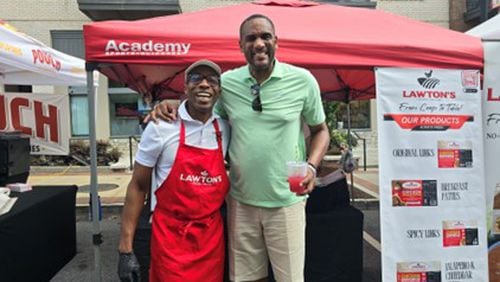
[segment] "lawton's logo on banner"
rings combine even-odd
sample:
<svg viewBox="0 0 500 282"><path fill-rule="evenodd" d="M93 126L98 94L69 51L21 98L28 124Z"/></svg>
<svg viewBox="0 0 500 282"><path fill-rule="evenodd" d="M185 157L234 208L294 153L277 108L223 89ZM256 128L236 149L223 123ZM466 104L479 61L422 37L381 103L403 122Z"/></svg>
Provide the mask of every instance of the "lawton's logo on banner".
<svg viewBox="0 0 500 282"><path fill-rule="evenodd" d="M425 77L421 77L417 78L417 80L422 87L429 89L434 89L440 82L440 80L436 78L431 78L433 70L429 70L431 71L424 73Z"/></svg>
<svg viewBox="0 0 500 282"><path fill-rule="evenodd" d="M449 87L447 77L443 75L442 79L432 78L433 70L424 73L425 77L421 77L417 78L418 83L427 90L406 88L401 88L401 98L398 108L394 109L401 113L388 113L383 115L384 120L389 121L394 121L403 129L426 131L445 131L449 129L457 130L462 128L465 122L473 122L475 118L471 115L465 115L457 114L465 110L465 103L458 98L459 94L477 93L479 88L479 74L477 70L464 70L460 71L461 83L461 89L458 91ZM444 81L445 90L433 89ZM413 112L412 114L404 112Z"/></svg>
<svg viewBox="0 0 500 282"><path fill-rule="evenodd" d="M156 42L152 40L149 40L145 42L128 42L113 40L109 40L106 45L105 50L105 54L110 56L125 55L184 55L188 53L190 49L191 45L190 43L174 42Z"/></svg>
<svg viewBox="0 0 500 282"><path fill-rule="evenodd" d="M405 98L418 98L439 99L455 99L457 94L453 91L449 91L427 90L403 90L402 93L402 97Z"/></svg>
<svg viewBox="0 0 500 282"><path fill-rule="evenodd" d="M479 74L474 70L461 70L461 83L463 87L463 93L477 93L478 89L477 88L479 84ZM427 89L433 89L437 87L441 83L440 79L432 77L433 69L428 72L424 72L425 77L421 77L417 78L418 83L423 87ZM438 98L437 96L433 98Z"/></svg>
<svg viewBox="0 0 500 282"><path fill-rule="evenodd" d="M222 182L222 176L220 175L212 176L205 170L200 173L200 175L185 174L181 173L180 176L180 181L187 182L197 185L211 185L216 184Z"/></svg>
<svg viewBox="0 0 500 282"><path fill-rule="evenodd" d="M402 89L402 98L412 98L443 99L456 99L456 95L455 91L432 90L442 83L440 79L432 77L433 70L429 70L428 72L424 72L424 77L419 77L416 79L419 85L429 90L413 89Z"/></svg>

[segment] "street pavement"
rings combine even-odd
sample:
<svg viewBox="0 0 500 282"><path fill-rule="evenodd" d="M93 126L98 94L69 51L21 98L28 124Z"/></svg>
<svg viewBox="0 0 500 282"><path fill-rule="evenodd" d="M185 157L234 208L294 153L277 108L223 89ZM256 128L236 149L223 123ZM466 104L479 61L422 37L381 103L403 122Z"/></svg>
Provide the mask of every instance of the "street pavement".
<svg viewBox="0 0 500 282"><path fill-rule="evenodd" d="M77 216L76 220L77 228L77 255L50 281L93 281L92 276L94 269L94 247L92 243L92 225L88 217L89 190L90 176L88 172L83 172L69 168L64 168L59 170L45 171L38 171L33 169L27 182L32 185L76 185L80 188L77 193ZM127 185L131 177L131 172L127 170L116 171L106 170L98 172L98 188L103 208L103 213L100 228L104 243L100 245L101 263L101 273L102 281L118 281L116 273L118 260L117 249L120 225L120 214L124 199ZM380 226L378 202L378 169L369 168L368 170L358 169L353 175L354 188L351 190L353 205L362 211L364 215L363 250L363 282L381 282L380 231ZM348 180L352 179L349 174Z"/></svg>
<svg viewBox="0 0 500 282"><path fill-rule="evenodd" d="M71 169L56 169L52 171L31 172L27 182L32 185L77 185L79 188L77 193L76 202L77 207L87 207L89 204L89 198L90 174L87 172L75 171ZM105 206L123 205L123 201L126 193L126 189L132 175L131 171L125 170L114 171L110 170L101 170L103 171L98 173L98 189L101 199L101 203Z"/></svg>
<svg viewBox="0 0 500 282"><path fill-rule="evenodd" d="M353 205L362 211L364 216L363 227L363 282L378 282L382 281L381 276L381 255L380 232L379 201L378 203L379 192L378 169L367 169L366 171L359 169L354 172L353 177L354 188L352 191Z"/></svg>

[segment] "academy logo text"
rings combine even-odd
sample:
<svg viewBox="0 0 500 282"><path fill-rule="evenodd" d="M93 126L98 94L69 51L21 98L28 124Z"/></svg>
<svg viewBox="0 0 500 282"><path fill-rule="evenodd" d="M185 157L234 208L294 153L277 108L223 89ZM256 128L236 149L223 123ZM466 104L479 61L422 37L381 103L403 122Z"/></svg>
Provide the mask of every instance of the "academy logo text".
<svg viewBox="0 0 500 282"><path fill-rule="evenodd" d="M188 53L190 49L191 45L190 43L172 42L158 42L151 40L144 42L124 42L113 40L109 40L106 45L105 54L109 56L130 55L184 55Z"/></svg>

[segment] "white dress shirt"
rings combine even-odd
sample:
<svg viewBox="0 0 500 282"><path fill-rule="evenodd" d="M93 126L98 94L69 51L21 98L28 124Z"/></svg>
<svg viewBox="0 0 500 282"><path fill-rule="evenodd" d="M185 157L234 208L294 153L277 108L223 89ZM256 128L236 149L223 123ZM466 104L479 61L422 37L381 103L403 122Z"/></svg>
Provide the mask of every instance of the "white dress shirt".
<svg viewBox="0 0 500 282"><path fill-rule="evenodd" d="M193 146L210 149L214 149L218 147L213 120L217 119L222 136L223 152L225 156L227 150L230 134L230 128L227 122L218 116L214 114L204 123L193 119L186 110L186 101L182 101L178 111L178 119L174 122L170 123L160 120L158 124L151 122L148 124L142 135L136 155L135 161L144 166L155 168L152 186L153 193L164 182L171 170L175 159L179 143L181 119L184 121L185 131L185 140L186 144ZM152 201L152 209L154 206L155 200L153 196Z"/></svg>

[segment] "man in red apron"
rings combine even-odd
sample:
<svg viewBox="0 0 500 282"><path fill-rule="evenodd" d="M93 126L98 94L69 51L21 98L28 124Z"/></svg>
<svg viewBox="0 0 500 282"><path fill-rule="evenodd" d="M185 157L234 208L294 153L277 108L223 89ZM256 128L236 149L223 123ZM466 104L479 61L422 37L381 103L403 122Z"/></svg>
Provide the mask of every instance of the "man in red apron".
<svg viewBox="0 0 500 282"><path fill-rule="evenodd" d="M135 230L140 212L144 204L145 195L151 184L153 171L157 183L154 183L156 200L152 223L150 281L210 281L219 282L223 280L224 264L224 239L222 218L219 211L229 187L229 183L224 166L224 154L226 150L229 133L229 127L226 122L212 114L212 108L220 93L220 68L211 61L201 60L188 67L185 73L185 91L187 98L179 108L180 119L174 123L161 122L157 124L152 123L147 126L142 136L137 155L132 178L129 184L122 216L122 224L119 248L120 258L118 273L122 281L138 281L139 265L132 251L132 244Z"/></svg>

